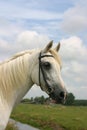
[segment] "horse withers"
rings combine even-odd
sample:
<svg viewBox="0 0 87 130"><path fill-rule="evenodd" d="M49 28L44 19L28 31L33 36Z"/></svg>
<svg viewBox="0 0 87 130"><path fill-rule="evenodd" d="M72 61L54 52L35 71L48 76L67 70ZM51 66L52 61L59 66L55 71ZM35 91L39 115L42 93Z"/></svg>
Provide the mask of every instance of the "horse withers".
<svg viewBox="0 0 87 130"><path fill-rule="evenodd" d="M52 99L56 101L56 103L64 103L66 98L67 93L63 80L62 81L60 70L61 72L61 61L59 56L57 52L58 52L60 48L60 44L57 45L56 48L52 49L53 41L52 41L48 43L48 44L44 49L40 50L28 50L18 53L11 58L5 61L0 64L0 130L4 130L8 122L8 120L13 109L16 104L19 103L24 96L33 85L36 84L41 87L41 89L47 93Z"/></svg>

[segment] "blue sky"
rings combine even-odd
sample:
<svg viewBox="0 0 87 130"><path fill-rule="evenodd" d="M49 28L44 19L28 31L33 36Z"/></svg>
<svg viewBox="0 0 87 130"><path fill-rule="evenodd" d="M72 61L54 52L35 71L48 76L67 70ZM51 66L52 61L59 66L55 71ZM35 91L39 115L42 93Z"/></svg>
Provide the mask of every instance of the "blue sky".
<svg viewBox="0 0 87 130"><path fill-rule="evenodd" d="M85 9L83 8L86 2L84 1L82 4L81 0L73 1L75 0L61 0L63 1L56 0L52 1L48 0L26 0L12 0L14 1L8 0L1 0L0 3L0 18L2 23L1 23L2 30L4 25L4 23L8 31L8 24L10 28L15 27L13 28L18 27L19 29L26 30L33 30L38 32L39 33L47 35L52 39L52 38L56 41L68 36L74 35L82 37L86 37L83 35L86 35L86 31L87 25L85 20L85 16L84 11L86 14L86 6ZM8 39L8 35L4 36L3 37ZM15 32L17 30L13 30L15 34ZM76 18L79 18L77 21ZM68 24L67 20L68 21L70 22ZM11 31L7 32L10 33L11 33ZM78 8L79 9L81 10L78 11ZM85 29L85 25L86 23L86 27ZM77 11L76 9L74 8L77 8ZM15 38L14 35L13 38ZM85 40L85 38L82 39ZM76 26L75 24L76 22ZM71 26L72 24L72 28ZM18 29L17 31L19 31ZM55 36L55 40L54 38ZM72 15L74 16L71 16ZM67 18L68 16L68 19ZM80 20L82 21L79 21Z"/></svg>
<svg viewBox="0 0 87 130"><path fill-rule="evenodd" d="M86 69L87 63L87 58L86 60L87 52L87 14L86 16L87 8L87 0L81 1L83 0L52 0L54 1L48 0L0 0L0 61L2 61L15 53L25 49L30 49L40 47L42 47L46 45L46 43L53 39L55 44L59 41L61 42L61 46L60 55L63 61L63 67L62 74L64 79L66 83L67 89L71 92L73 92L76 97L77 98L81 98L86 99L87 97L87 82L86 77L87 67ZM37 87L33 87L31 91L29 92L27 96L32 96L36 94L38 96L45 93L42 93Z"/></svg>

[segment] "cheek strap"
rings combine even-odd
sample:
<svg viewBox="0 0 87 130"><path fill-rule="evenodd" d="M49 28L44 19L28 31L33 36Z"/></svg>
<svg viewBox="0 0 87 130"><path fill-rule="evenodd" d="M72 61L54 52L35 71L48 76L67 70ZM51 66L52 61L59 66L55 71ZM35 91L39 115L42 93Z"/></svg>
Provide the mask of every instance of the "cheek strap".
<svg viewBox="0 0 87 130"><path fill-rule="evenodd" d="M41 52L40 51L39 57L39 84L42 90L43 90L42 86L41 85L41 80L40 76L41 78L41 73L40 72L42 72L42 74L45 84L47 87L48 92L51 93L52 91L52 89L48 83L46 79L45 73L43 68L41 59L45 57L53 57L53 55L45 55L41 56Z"/></svg>

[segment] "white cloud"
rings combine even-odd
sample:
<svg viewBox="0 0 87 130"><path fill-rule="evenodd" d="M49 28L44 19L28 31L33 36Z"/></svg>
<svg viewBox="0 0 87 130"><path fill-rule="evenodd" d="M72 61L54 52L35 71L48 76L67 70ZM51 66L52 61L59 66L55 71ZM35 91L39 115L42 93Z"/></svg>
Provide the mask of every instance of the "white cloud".
<svg viewBox="0 0 87 130"><path fill-rule="evenodd" d="M87 89L87 81L86 77L87 71L87 58L86 60L87 54L87 49L84 45L82 40L78 37L74 36L75 37L66 38L68 39L63 39L59 42L61 42L61 47L60 54L63 60L63 67L62 74L64 78L67 85L67 89L75 94L76 98L80 98L81 95L81 98L87 98L86 93L84 96L84 94ZM82 92L84 93L81 93Z"/></svg>
<svg viewBox="0 0 87 130"><path fill-rule="evenodd" d="M15 23L13 22L12 22L9 20L3 17L0 17L0 37L3 38L3 37L7 39L7 40L10 39L9 41L13 40L16 34L17 36L18 34L19 33L22 31L23 31L21 25L20 27L18 23L13 24Z"/></svg>
<svg viewBox="0 0 87 130"><path fill-rule="evenodd" d="M40 34L35 31L25 31L21 33L20 33L17 38L16 43L16 44L21 47L18 48L25 49L23 48L29 49L36 48L40 48L44 46L45 43L46 45L49 41L49 40L48 36Z"/></svg>
<svg viewBox="0 0 87 130"><path fill-rule="evenodd" d="M44 95L45 97L49 97L48 96L44 91L43 92L39 86L33 85L29 92L24 96L29 98L34 97L38 97Z"/></svg>
<svg viewBox="0 0 87 130"><path fill-rule="evenodd" d="M85 4L82 4L82 2L77 3L79 4L76 3L74 7L70 8L66 11L64 12L64 16L63 21L61 25L62 29L67 32L71 33L75 33L80 31L87 30L87 21L86 23L87 19L87 14L86 16L87 8L87 4L83 5Z"/></svg>
<svg viewBox="0 0 87 130"><path fill-rule="evenodd" d="M20 33L19 33L17 37L16 36L16 40L12 43L7 42L6 40L2 40L1 38L0 43L0 53L1 57L0 59L3 60L9 56L13 55L13 54L23 50L33 49L36 48L41 48L45 46L43 45L45 45L50 41L48 37L45 35L40 34L35 31L24 31Z"/></svg>
<svg viewBox="0 0 87 130"><path fill-rule="evenodd" d="M7 52L9 52L11 48L10 47L10 46L7 41L0 39L0 55L1 59L0 57L1 60L3 56L4 58L7 54ZM5 55L5 53L6 53L6 54Z"/></svg>
<svg viewBox="0 0 87 130"><path fill-rule="evenodd" d="M9 43L5 40L0 39L0 62L1 62L9 58L10 57L12 57L10 56L16 52L16 49L14 45Z"/></svg>
<svg viewBox="0 0 87 130"><path fill-rule="evenodd" d="M79 87L71 86L73 87L70 87L69 91L73 93L74 93L74 94L76 97L76 99L87 99L87 86L83 86Z"/></svg>
<svg viewBox="0 0 87 130"><path fill-rule="evenodd" d="M8 43L4 40L0 39L0 48L4 48L5 49L6 48L7 50L7 47Z"/></svg>
<svg viewBox="0 0 87 130"><path fill-rule="evenodd" d="M80 60L84 60L85 58L86 55L87 57L87 49L84 45L82 40L78 37L74 36L70 37L65 39L63 39L60 41L62 45L61 50L61 55L63 55L63 57L65 60L67 59L74 60L78 60L76 61Z"/></svg>

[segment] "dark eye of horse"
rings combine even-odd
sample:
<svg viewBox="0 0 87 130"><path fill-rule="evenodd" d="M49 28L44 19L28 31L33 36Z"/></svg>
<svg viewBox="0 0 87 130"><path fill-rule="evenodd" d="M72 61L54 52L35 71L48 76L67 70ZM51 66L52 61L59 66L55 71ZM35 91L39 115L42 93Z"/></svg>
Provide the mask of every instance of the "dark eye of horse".
<svg viewBox="0 0 87 130"><path fill-rule="evenodd" d="M49 62L45 62L44 61L43 66L45 69L50 69L51 68L51 64Z"/></svg>

